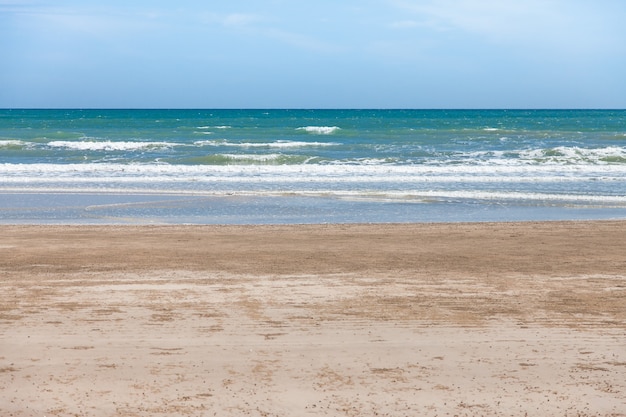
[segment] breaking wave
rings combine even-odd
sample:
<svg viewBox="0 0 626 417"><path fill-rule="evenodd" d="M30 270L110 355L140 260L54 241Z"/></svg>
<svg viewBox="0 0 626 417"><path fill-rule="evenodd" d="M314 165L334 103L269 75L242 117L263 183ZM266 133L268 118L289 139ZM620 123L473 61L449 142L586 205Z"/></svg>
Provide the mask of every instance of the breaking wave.
<svg viewBox="0 0 626 417"><path fill-rule="evenodd" d="M341 129L339 127L335 126L308 126L304 127L300 127L295 130L299 130L304 131L308 133L322 135L329 135L334 133Z"/></svg>

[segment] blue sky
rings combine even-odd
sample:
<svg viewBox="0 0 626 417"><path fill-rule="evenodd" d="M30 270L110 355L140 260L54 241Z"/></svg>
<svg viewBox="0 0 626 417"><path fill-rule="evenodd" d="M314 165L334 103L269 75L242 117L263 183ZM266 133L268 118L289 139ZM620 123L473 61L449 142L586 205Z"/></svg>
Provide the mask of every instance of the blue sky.
<svg viewBox="0 0 626 417"><path fill-rule="evenodd" d="M245 108L626 108L626 0L283 0L176 1L0 0L0 107Z"/></svg>

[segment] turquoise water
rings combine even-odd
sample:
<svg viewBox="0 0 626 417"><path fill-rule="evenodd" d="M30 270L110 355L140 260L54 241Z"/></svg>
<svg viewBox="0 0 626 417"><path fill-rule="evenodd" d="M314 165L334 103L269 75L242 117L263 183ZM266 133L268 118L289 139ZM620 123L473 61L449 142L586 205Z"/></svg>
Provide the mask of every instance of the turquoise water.
<svg viewBox="0 0 626 417"><path fill-rule="evenodd" d="M626 217L626 111L590 110L0 110L0 222L121 223L276 223L531 220Z"/></svg>

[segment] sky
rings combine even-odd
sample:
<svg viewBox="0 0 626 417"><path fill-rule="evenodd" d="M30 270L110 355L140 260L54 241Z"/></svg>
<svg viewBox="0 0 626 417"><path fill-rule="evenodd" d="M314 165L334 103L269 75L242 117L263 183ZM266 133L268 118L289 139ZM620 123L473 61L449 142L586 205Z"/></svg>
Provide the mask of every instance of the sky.
<svg viewBox="0 0 626 417"><path fill-rule="evenodd" d="M0 108L626 108L626 0L196 0L106 0L0 0Z"/></svg>

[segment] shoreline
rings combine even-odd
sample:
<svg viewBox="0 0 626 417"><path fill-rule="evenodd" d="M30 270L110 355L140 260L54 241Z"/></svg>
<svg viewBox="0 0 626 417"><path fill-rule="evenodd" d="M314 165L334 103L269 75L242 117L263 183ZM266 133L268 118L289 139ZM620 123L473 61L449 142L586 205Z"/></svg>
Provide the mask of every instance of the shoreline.
<svg viewBox="0 0 626 417"><path fill-rule="evenodd" d="M555 416L575 415L626 416L626 352L623 339L626 326L626 220L577 221L359 224L269 225L0 225L0 335L0 412L14 417L84 415L113 416L232 415L264 416L323 415L372 416L378 415Z"/></svg>
<svg viewBox="0 0 626 417"><path fill-rule="evenodd" d="M127 224L142 225L162 224L177 225L217 225L221 224L244 225L264 224L271 225L304 224L351 224L422 223L445 222L457 223L472 222L489 222L595 220L626 219L626 209L623 205L589 201L585 202L561 201L527 201L523 199L501 200L462 198L431 198L417 195L405 198L371 195L367 196L310 194L294 195L262 195L241 193L207 194L201 192L181 193L154 192L150 193L105 191L101 192L7 192L0 192L0 224L117 225Z"/></svg>

